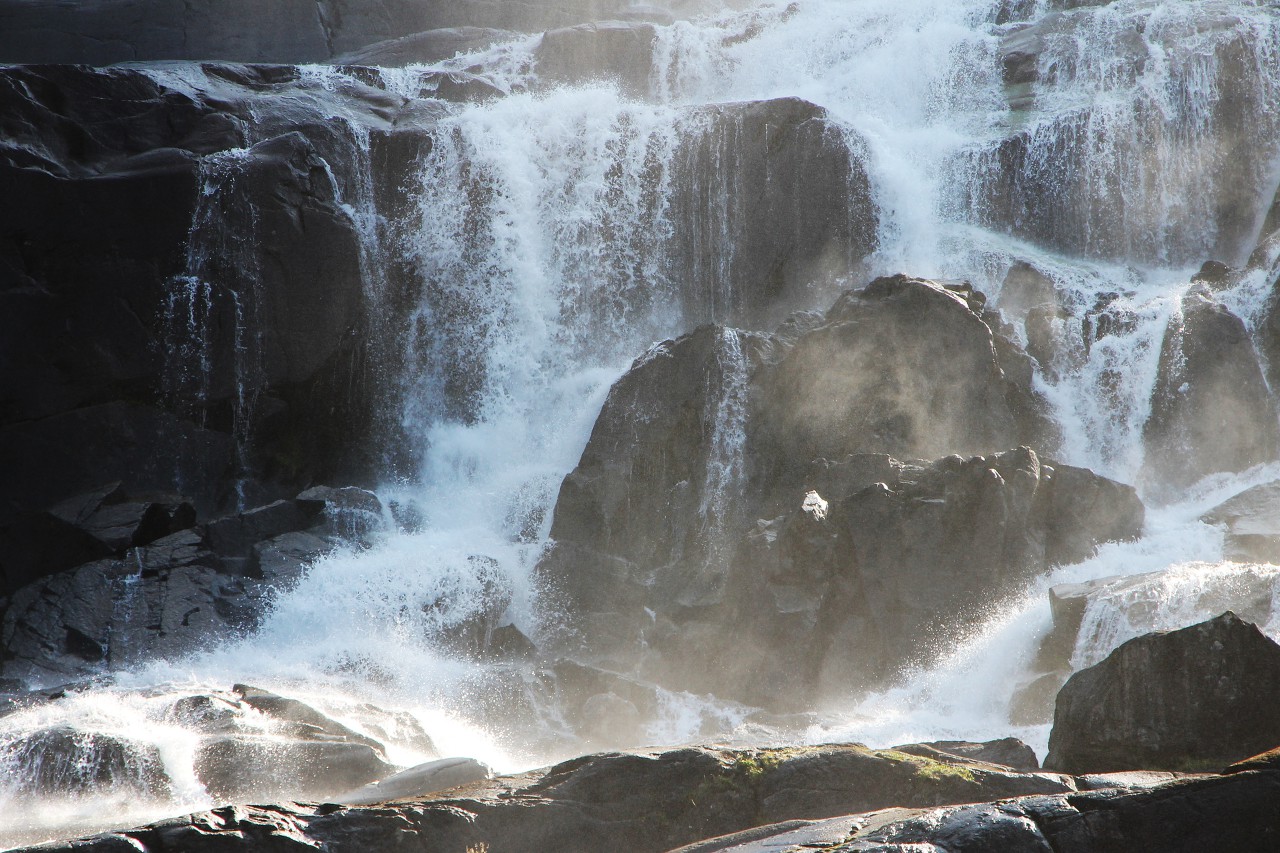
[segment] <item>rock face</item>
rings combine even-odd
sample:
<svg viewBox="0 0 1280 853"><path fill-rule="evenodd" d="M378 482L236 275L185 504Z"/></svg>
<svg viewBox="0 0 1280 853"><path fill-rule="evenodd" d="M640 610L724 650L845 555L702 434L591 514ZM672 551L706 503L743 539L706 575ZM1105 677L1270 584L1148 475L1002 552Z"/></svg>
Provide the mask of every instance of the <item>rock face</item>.
<svg viewBox="0 0 1280 853"><path fill-rule="evenodd" d="M1010 29L999 47L1006 99L1013 109L1066 103L1056 114L1040 114L1027 130L1014 123L1016 131L975 158L968 194L972 213L987 225L1071 254L1189 266L1211 256L1236 266L1247 257L1274 184L1268 173L1276 153L1273 141L1257 146L1247 140L1273 137L1266 120L1269 66L1257 51L1268 35L1240 29L1236 16L1220 11L1153 19L1152 7L1089 3L1042 15L1030 26ZM1187 134L1182 119L1169 121L1157 98L1141 97L1122 110L1079 106L1077 95L1118 86L1121 78L1161 92L1207 85L1232 95L1216 100L1205 121ZM1077 61L1077 44L1088 41L1094 55L1107 57L1102 65ZM1155 149L1168 151L1159 167L1143 153ZM1155 49L1170 60L1158 68L1149 61ZM1194 69L1212 69L1193 82ZM1178 197L1177 206L1159 202L1161 198Z"/></svg>
<svg viewBox="0 0 1280 853"><path fill-rule="evenodd" d="M855 745L743 751L690 748L671 752L585 756L544 770L472 784L444 795L369 808L322 806L232 807L120 833L109 833L86 843L91 851L133 843L152 849L249 849L292 841L337 851L378 849L463 852L467 849L550 851L573 853L611 849L658 853L700 839L787 819L825 817L900 803L922 806L1033 793L1064 793L1074 789L1070 779L1050 774L1020 774L982 763L949 763L886 750L872 751Z"/></svg>
<svg viewBox="0 0 1280 853"><path fill-rule="evenodd" d="M107 4L75 2L53 7L16 0L0 3L0 61L19 63L60 63L104 65L129 61L226 59L244 62L299 63L322 62L376 43L437 28L474 26L534 31L602 17L621 4L596 0L526 0L497 4L476 0L391 0L368 6L337 0L284 0L267 10L246 0L226 0L194 6L173 0L121 0Z"/></svg>
<svg viewBox="0 0 1280 853"><path fill-rule="evenodd" d="M1228 612L1212 620L1174 632L1151 634L1126 642L1098 665L1074 674L1059 694L1045 767L1074 773L1146 768L1180 770L1219 767L1260 752L1280 741L1280 721L1274 712L1280 691L1280 648L1249 623Z"/></svg>
<svg viewBox="0 0 1280 853"><path fill-rule="evenodd" d="M934 283L897 276L843 296L827 315L796 318L771 337L709 326L650 350L612 389L577 469L563 481L551 534L555 544L537 570L548 591L577 622L571 644L610 668L639 666L646 675L693 689L778 705L825 684L832 693L880 682L902 660L928 647L930 632L967 623L994 596L1055 564L1079 561L1100 541L1137 536L1144 512L1132 489L1067 466L1044 465L1029 448L973 458L948 457L934 463L902 462L891 455L998 449L1020 437L990 329L974 309L980 297L953 293ZM895 359L877 355L891 338Z"/></svg>
<svg viewBox="0 0 1280 853"><path fill-rule="evenodd" d="M335 547L363 543L381 529L381 506L375 495L360 489L317 487L303 492L297 500L284 500L199 524L189 503L179 497L133 499L112 484L63 502L37 517L58 523L46 533L94 544L91 560L64 570L48 561L34 563L48 573L0 593L0 674L38 682L81 677L158 658L175 658L218 643L254 627L275 594L295 584L307 564ZM12 560L26 554L6 552L4 567L23 568ZM156 537L176 524L183 529ZM34 552L43 561L48 552Z"/></svg>
<svg viewBox="0 0 1280 853"><path fill-rule="evenodd" d="M429 138L422 128L429 109L401 130L389 122L405 100L349 78L330 92L292 68L205 64L169 70L15 65L0 72L0 194L28 201L0 212L0 396L0 522L20 510L36 510L114 478L130 493L181 491L205 514L289 493L341 470L346 481L370 476L373 396L362 390L387 363L374 330L380 318L359 282L366 272L353 205L377 206L379 199L358 197L360 162L396 186L406 162ZM348 126L326 116L358 114L374 129L364 158Z"/></svg>
<svg viewBox="0 0 1280 853"><path fill-rule="evenodd" d="M1276 459L1280 449L1280 427L1276 415L1276 402L1263 377L1257 355L1242 321L1213 299L1206 285L1195 285L1182 301L1181 312L1169 325L1161 352L1158 381L1153 392L1151 415L1143 431L1147 453L1144 473L1156 495L1175 495L1209 473L1240 471Z"/></svg>

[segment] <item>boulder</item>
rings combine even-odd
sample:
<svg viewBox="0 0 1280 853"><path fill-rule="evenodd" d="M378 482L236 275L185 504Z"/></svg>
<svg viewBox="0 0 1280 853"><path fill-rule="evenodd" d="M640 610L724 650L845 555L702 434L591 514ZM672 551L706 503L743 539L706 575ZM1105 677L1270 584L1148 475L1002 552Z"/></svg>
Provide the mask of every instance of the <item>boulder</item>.
<svg viewBox="0 0 1280 853"><path fill-rule="evenodd" d="M485 764L464 756L439 759L416 766L336 797L335 801L348 805L366 805L421 796L481 781L491 777L493 773Z"/></svg>
<svg viewBox="0 0 1280 853"><path fill-rule="evenodd" d="M1276 401L1264 379L1256 352L1242 321L1214 299L1205 285L1194 285L1182 301L1181 312L1171 320L1163 344L1149 418L1142 431L1146 455L1143 475L1152 494L1168 498L1182 494L1185 488L1207 475L1223 472L1236 472L1276 459L1280 449L1280 424L1277 420Z"/></svg>
<svg viewBox="0 0 1280 853"><path fill-rule="evenodd" d="M1214 508L1200 518L1204 523L1225 525L1224 558L1238 561L1280 564L1280 481L1272 481L1243 491Z"/></svg>
<svg viewBox="0 0 1280 853"><path fill-rule="evenodd" d="M389 775L394 771L377 750L364 744L325 740L283 740L267 736L236 735L206 739L198 749L194 761L196 775L215 802L258 802L284 798L303 800L324 801L336 795Z"/></svg>
<svg viewBox="0 0 1280 853"><path fill-rule="evenodd" d="M824 302L835 294L835 280L847 278L876 247L878 216L863 161L866 155L860 139L832 119L824 109L794 97L764 101L732 103L692 108L679 122L680 140L670 177L671 195L666 216L678 225L666 261L674 280L696 282L696 287L683 287L684 316L695 322L718 322L755 329L771 328L792 311Z"/></svg>
<svg viewBox="0 0 1280 853"><path fill-rule="evenodd" d="M1074 674L1059 694L1045 767L1076 773L1137 769L1189 770L1221 767L1280 744L1280 718L1273 712L1280 698L1280 646L1229 611L1211 620L1173 632L1148 634L1125 643L1097 665Z"/></svg>
<svg viewBox="0 0 1280 853"><path fill-rule="evenodd" d="M6 737L0 748L0 759L6 766L6 793L27 804L38 802L41 797L88 796L115 793L137 798L160 798L169 794L170 782L158 748L153 744L134 741L118 735L101 732L79 731L64 725L40 729L18 737Z"/></svg>
<svg viewBox="0 0 1280 853"><path fill-rule="evenodd" d="M886 452L922 453L946 447L969 452L1018 436L1020 427L1008 401L1018 391L1002 369L980 295L960 283L944 285L899 276L844 295L824 317L796 317L774 336L709 326L654 347L611 389L578 467L565 478L555 509L551 547L536 569L542 589L571 620L565 641L582 659L684 689L774 704L807 695L821 681L835 691L881 681L902 660L930 646L929 632L974 620L1007 583L1022 583L1052 565L1081 561L1099 542L1138 535L1144 512L1132 489L1068 466L1044 466L1031 450L934 463L900 462ZM737 639L760 655L754 659L730 648ZM881 357L885 345L899 355L892 361Z"/></svg>

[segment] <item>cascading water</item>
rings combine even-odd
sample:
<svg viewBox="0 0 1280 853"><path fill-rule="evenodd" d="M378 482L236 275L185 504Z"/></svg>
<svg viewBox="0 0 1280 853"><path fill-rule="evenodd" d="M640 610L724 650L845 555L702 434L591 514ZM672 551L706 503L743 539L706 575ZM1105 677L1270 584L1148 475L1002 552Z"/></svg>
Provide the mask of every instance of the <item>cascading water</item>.
<svg viewBox="0 0 1280 853"><path fill-rule="evenodd" d="M61 774L23 759L23 739L55 722L71 730L113 781L98 792L113 803L150 797L148 807L119 816L123 823L213 804L191 767L203 735L166 716L176 700L246 682L310 701L356 732L373 731L355 696L409 713L442 754L469 754L509 771L577 750L538 686L521 666L478 661L455 643L468 624L513 625L536 640L557 618L543 611L529 573L546 545L557 488L577 461L611 383L652 342L732 314L734 294L714 287L696 297L668 259L684 224L670 218L680 173L681 144L705 125L688 107L726 101L798 96L825 108L865 163L880 224L867 272L966 278L992 296L1028 347L1038 340L1032 302L1016 295L1009 272L1020 262L1044 277L1054 309L1043 320L1061 346L1044 352L1036 380L1059 420L1062 460L1132 483L1143 475L1143 439L1163 338L1197 263L1215 254L1236 264L1262 221L1280 152L1280 23L1271 5L1243 0L1129 0L1057 13L1043 0L1030 20L1037 43L1035 101L1010 103L1001 77L1000 42L1024 24L994 24L999 4L982 0L807 0L658 27L649 101L629 100L605 84L530 93L538 78L530 39L441 64L442 69L485 67L510 96L455 109L432 125L433 145L409 191L411 214L394 224L378 221L363 115L343 117L364 157L340 192L366 241L392 242L421 287L404 356L402 432L415 440L416 476L383 490L417 520L366 549L339 550L318 561L294 588L279 591L269 617L254 635L182 661L155 663L58 704L11 713L0 725L3 806L29 805L33 774ZM1089 606L1074 664L1086 665L1132 634L1212 616L1229 586L1277 589L1274 567L1222 563L1222 533L1198 520L1206 508L1277 472L1260 469L1208 482L1149 516L1142 541L1105 546L1085 563L1060 569L1001 604L984 631L958 642L955 653L890 692L862 698L807 733L740 730L737 736L894 742L1019 734L1043 749L1047 728L1009 724L1010 701L1050 623L1045 591L1052 584L1168 570L1157 591L1138 601L1121 585ZM703 512L708 527L723 525L742 476L742 423L747 368L739 332L726 329ZM212 297L201 242L203 218L192 228L192 269L174 284L169 320L182 363L172 393L198 399ZM748 711L708 698L664 693L649 735L666 743L733 733ZM15 844L83 824L55 794L78 794L77 783L54 781L30 822L0 837ZM1266 284L1256 274L1220 298L1248 322L1260 317ZM387 90L418 98L422 68L381 72ZM362 266L372 288L386 287L385 258L368 242ZM385 737L393 764L408 765L423 758L411 738ZM140 761L163 764L168 787L152 790L134 770ZM705 243L732 238L731 221L698 221ZM309 69L318 87L346 85L338 72ZM719 281L734 247L699 268ZM1265 622L1271 632L1280 624L1268 599ZM169 69L165 79L202 86ZM215 254L235 264L235 247Z"/></svg>

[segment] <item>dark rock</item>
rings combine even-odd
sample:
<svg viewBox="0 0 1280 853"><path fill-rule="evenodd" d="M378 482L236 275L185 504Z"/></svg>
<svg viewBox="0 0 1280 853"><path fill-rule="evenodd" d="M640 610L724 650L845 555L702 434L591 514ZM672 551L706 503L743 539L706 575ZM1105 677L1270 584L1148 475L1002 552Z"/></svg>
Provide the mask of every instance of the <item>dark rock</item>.
<svg viewBox="0 0 1280 853"><path fill-rule="evenodd" d="M299 725L304 732L314 737L361 744L377 751L381 751L382 745L374 739L359 733L331 719L303 702L244 684L235 684L232 689L244 704L275 720Z"/></svg>
<svg viewBox="0 0 1280 853"><path fill-rule="evenodd" d="M292 532L255 544L249 570L252 575L274 586L285 588L291 587L301 576L306 566L331 549L331 545L323 539L306 532Z"/></svg>
<svg viewBox="0 0 1280 853"><path fill-rule="evenodd" d="M114 850L110 845L128 837L147 847L201 850L213 845L222 850L286 844L322 845L336 853L360 850L424 850L454 853L471 848L579 853L609 849L659 853L694 841L772 822L790 810L817 817L863 809L883 808L897 802L916 807L1023 793L1067 794L1071 780L1046 774L1019 774L988 766L957 767L892 751L871 751L856 745L768 750L684 749L665 753L609 754L580 757L543 770L473 783L447 793L369 808L299 805L221 809L122 833L98 836L87 849Z"/></svg>
<svg viewBox="0 0 1280 853"><path fill-rule="evenodd" d="M1200 284L1183 297L1181 314L1172 319L1165 336L1149 419L1144 428L1144 442L1147 449L1143 475L1155 495L1169 497L1181 494L1185 488L1208 474L1239 471L1276 459L1280 449L1280 425L1277 421L1275 400L1265 382L1254 347L1242 321L1214 300Z"/></svg>
<svg viewBox="0 0 1280 853"><path fill-rule="evenodd" d="M250 579L227 577L216 569L217 560L194 531L183 531L129 552L123 560L102 560L65 571L23 587L10 597L0 627L3 674L40 681L93 674L108 668L123 668L157 658L175 658L233 637L256 624L272 594L270 587Z"/></svg>
<svg viewBox="0 0 1280 853"><path fill-rule="evenodd" d="M348 541L359 542L383 526L383 505L375 494L367 490L350 486L339 488L324 486L315 486L304 491L295 498L298 507L304 512L313 515L323 510L327 519L326 532Z"/></svg>
<svg viewBox="0 0 1280 853"><path fill-rule="evenodd" d="M1250 624L1228 612L1212 620L1174 632L1151 634L1126 642L1096 666L1075 673L1059 694L1046 767L1077 773L1135 769L1189 770L1220 767L1280 744L1280 720L1273 711L1280 700L1280 647Z"/></svg>
<svg viewBox="0 0 1280 853"><path fill-rule="evenodd" d="M10 595L29 583L85 563L110 555L111 549L99 540L65 520L46 512L22 512L0 527L0 598Z"/></svg>
<svg viewBox="0 0 1280 853"><path fill-rule="evenodd" d="M980 743L963 741L939 741L913 745L894 747L895 750L907 752L913 746L924 747L944 754L987 764L1002 765L1018 771L1033 772L1040 770L1040 765L1033 749L1016 738L1009 737Z"/></svg>
<svg viewBox="0 0 1280 853"><path fill-rule="evenodd" d="M294 501L280 500L270 504L212 521L205 526L205 537L209 546L224 562L240 560L239 566L248 573L251 567L247 565L248 558L253 554L255 545L283 534L301 530L311 524L311 519Z"/></svg>
<svg viewBox="0 0 1280 853"><path fill-rule="evenodd" d="M681 122L682 138L671 177L670 221L683 223L667 260L677 280L697 282L698 288L684 288L684 316L695 322L720 322L756 329L771 328L792 311L821 303L835 294L835 279L847 278L860 261L875 249L878 218L863 160L866 154L846 129L836 126L822 108L794 97L766 101L735 103L693 108Z"/></svg>
<svg viewBox="0 0 1280 853"><path fill-rule="evenodd" d="M8 737L0 747L0 759L7 768L6 788L20 801L32 801L42 796L75 795L86 796L116 793L139 798L156 798L168 795L170 782L158 749L152 744L136 742L111 734L78 731L66 726L55 726L16 738Z"/></svg>
<svg viewBox="0 0 1280 853"><path fill-rule="evenodd" d="M1213 290L1221 290L1228 286L1238 273L1227 265L1219 261L1209 260L1204 263L1196 274L1191 279L1192 283L1200 283L1208 285Z"/></svg>
<svg viewBox="0 0 1280 853"><path fill-rule="evenodd" d="M407 164L385 154L404 137L422 138L433 120L431 109L418 110L403 130L392 123L404 100L359 80L355 70L326 89L294 68L205 63L172 74L131 67L9 66L0 73L0 114L5 115L0 194L28 199L23 213L0 211L0 256L6 284L0 296L0 464L9 474L0 485L0 516L42 508L115 478L129 496L180 491L206 516L288 493L332 474L349 481L368 476L374 454L362 437L372 436L368 375L385 357L392 335L373 336L369 302L359 286L361 255L350 204L364 168L377 169L396 187ZM366 158L347 124L328 117L359 114L377 133Z"/></svg>

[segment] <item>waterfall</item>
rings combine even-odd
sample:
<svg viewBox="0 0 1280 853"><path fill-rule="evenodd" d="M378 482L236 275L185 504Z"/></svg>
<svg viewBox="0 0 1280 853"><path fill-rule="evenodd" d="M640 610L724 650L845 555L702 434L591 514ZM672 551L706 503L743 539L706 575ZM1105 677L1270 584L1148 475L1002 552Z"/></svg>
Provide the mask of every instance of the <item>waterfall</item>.
<svg viewBox="0 0 1280 853"><path fill-rule="evenodd" d="M329 115L316 94L292 105L350 141L351 162L325 166L362 240L360 270L371 299L394 314L393 266L411 280L394 390L396 427L408 465L391 473L379 493L405 512L367 547L339 548L318 559L296 586L280 589L257 632L183 660L152 662L58 705L19 709L0 721L0 810L29 805L37 781L48 795L17 839L98 823L72 808L76 786L21 752L26 737L51 725L67 727L89 776L110 778L91 808L121 810L128 822L213 804L191 768L202 735L163 715L176 699L245 682L311 701L357 732L372 731L362 697L415 719L443 752L473 755L506 772L538 765L578 748L541 702L527 670L458 652L460 634L512 626L535 641L559 627L530 574L547 547L559 484L578 462L610 387L636 355L703 322L748 324L731 271L739 238L736 174L694 153L731 149L737 131L714 126L705 109L737 101L800 97L821 107L867 175L877 219L874 250L856 272L964 278L989 295L1036 360L1036 380L1062 430L1061 460L1132 484L1140 480L1163 340L1202 260L1243 264L1261 227L1280 166L1280 21L1273 4L1240 0L1127 0L1063 11L1042 0L1028 22L998 23L994 0L806 0L717 13L657 28L647 99L627 96L608 83L540 89L533 38L430 66L378 71L385 92L415 102L433 72L481 69L507 96L431 109L429 151L408 171L407 210L394 217L380 205L369 136L391 124L359 112ZM1083 668L1137 633L1185 625L1244 595L1269 634L1280 636L1278 568L1224 563L1221 533L1198 518L1219 501L1278 472L1258 469L1203 482L1151 513L1141 541L1108 545L993 604L989 624L895 688L856 700L793 738L891 743L1018 734L1043 751L1047 727L1011 725L1007 709L1050 623L1047 590L1056 584L1164 572L1139 594L1119 579L1087 607L1073 664ZM258 303L254 214L235 193L243 149L205 157L184 273L171 281L163 319L171 362L165 392L175 410L205 418L213 400L229 402L240 468L245 468L263 345L252 334ZM745 480L744 435L750 374L743 332L724 327L719 343L700 509L705 532L717 541L732 518ZM739 733L751 710L709 697L664 692L648 732L666 741ZM1269 284L1257 270L1218 297L1256 332ZM1035 43L1033 99L1002 76L1001 53L1017 35ZM182 92L215 85L194 69L158 68L153 77ZM299 73L317 93L354 85L347 71L314 67ZM234 359L236 388L208 387L215 359ZM248 145L276 131L266 95ZM388 738L398 765L423 758L408 738ZM143 767L163 766L168 788L146 788ZM1018 290L1023 273L1043 282L1035 299ZM826 310L830 286L801 308ZM852 285L849 258L840 255L841 285Z"/></svg>

